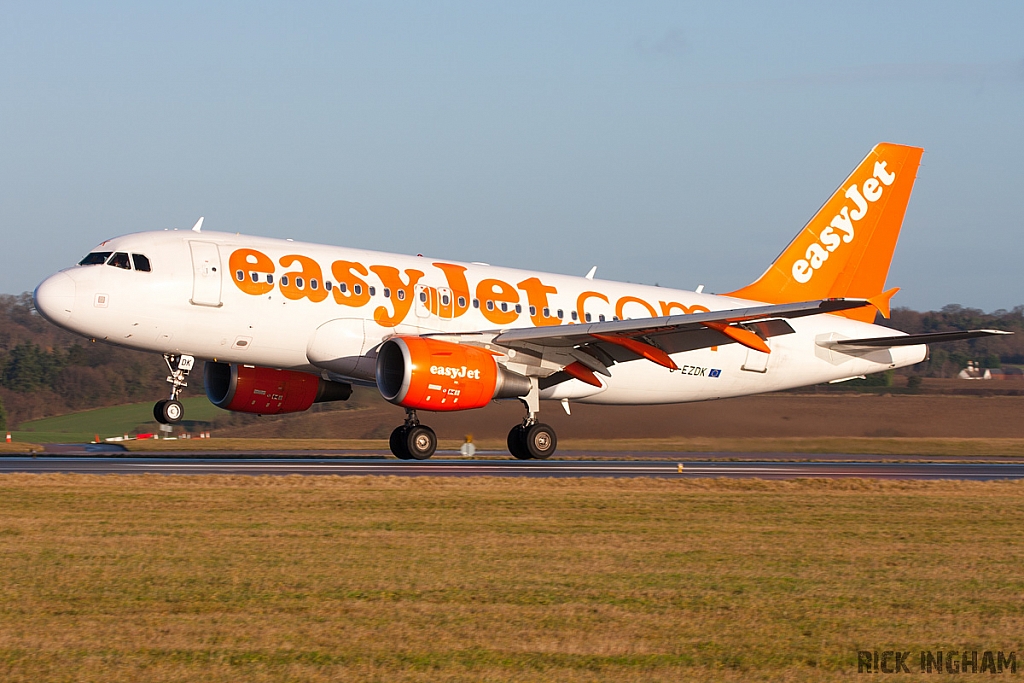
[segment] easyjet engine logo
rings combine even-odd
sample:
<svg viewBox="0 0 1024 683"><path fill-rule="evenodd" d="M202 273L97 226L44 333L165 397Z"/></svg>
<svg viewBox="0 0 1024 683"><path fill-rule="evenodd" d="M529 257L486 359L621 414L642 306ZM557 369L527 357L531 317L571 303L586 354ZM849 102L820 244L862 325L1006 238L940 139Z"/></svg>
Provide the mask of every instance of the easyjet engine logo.
<svg viewBox="0 0 1024 683"><path fill-rule="evenodd" d="M437 365L432 365L429 372L433 375L438 375L455 379L470 379L479 380L481 377L481 371L478 369L470 369L465 366L457 367L453 367Z"/></svg>
<svg viewBox="0 0 1024 683"><path fill-rule="evenodd" d="M874 164L872 177L867 178L861 185L854 183L847 188L844 195L854 206L843 206L820 233L816 240L807 247L804 258L796 260L792 267L792 276L797 282L804 284L810 281L815 273L829 258L830 254L843 244L851 243L855 238L855 223L860 221L868 214L871 205L878 201L883 195L884 189L892 184L896 177L895 173L886 171L886 161L879 161Z"/></svg>

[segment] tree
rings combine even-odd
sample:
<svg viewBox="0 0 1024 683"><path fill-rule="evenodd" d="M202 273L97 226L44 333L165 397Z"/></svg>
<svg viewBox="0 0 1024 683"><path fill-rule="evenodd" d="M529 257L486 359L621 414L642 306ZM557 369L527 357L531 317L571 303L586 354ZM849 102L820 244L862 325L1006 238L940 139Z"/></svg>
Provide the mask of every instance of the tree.
<svg viewBox="0 0 1024 683"><path fill-rule="evenodd" d="M6 413L4 407L2 398L0 398L0 431L6 431Z"/></svg>

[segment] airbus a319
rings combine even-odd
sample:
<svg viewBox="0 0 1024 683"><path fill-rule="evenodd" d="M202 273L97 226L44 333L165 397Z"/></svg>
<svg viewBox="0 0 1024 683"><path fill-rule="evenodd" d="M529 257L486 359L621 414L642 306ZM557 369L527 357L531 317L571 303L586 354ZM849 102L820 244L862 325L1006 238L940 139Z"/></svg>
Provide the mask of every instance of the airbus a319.
<svg viewBox="0 0 1024 683"><path fill-rule="evenodd" d="M427 459L436 451L437 435L420 420L420 412L470 410L501 399L519 399L525 417L508 432L508 449L517 459L548 458L556 451L556 433L539 419L541 400L625 405L679 403L749 395L850 378L915 364L926 358L928 343L1001 333L992 329L910 336L873 324L879 312L887 318L893 290L884 286L922 154L921 148L884 143L875 147L760 278L745 287L720 295L598 280L517 269L201 230L202 220L191 230L134 233L104 241L77 264L46 279L34 292L36 309L54 324L91 339L162 354L169 370L170 396L153 407L156 419L164 423L180 422L184 412L178 398L198 360L205 360L204 381L209 400L224 409L265 415L304 411L317 402L347 400L354 384L375 386L385 399L406 409L406 420L391 433L390 448L399 459Z"/></svg>

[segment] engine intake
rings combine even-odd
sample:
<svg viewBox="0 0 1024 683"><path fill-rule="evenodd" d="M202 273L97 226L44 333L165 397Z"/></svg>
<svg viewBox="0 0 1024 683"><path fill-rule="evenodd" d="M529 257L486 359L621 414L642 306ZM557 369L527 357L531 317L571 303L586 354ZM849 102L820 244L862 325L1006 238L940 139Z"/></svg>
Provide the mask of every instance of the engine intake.
<svg viewBox="0 0 1024 683"><path fill-rule="evenodd" d="M506 369L498 364L493 353L481 348L422 337L393 337L378 348L376 375L378 388L383 397L390 402L408 408L436 411L454 411L478 408L497 398L513 398L527 395L531 388L530 379Z"/></svg>
<svg viewBox="0 0 1024 683"><path fill-rule="evenodd" d="M352 395L351 385L323 380L317 376L302 372L215 362L206 362L204 372L204 381L208 398L214 405L227 410L260 414L280 414L307 410L313 403L346 400Z"/></svg>

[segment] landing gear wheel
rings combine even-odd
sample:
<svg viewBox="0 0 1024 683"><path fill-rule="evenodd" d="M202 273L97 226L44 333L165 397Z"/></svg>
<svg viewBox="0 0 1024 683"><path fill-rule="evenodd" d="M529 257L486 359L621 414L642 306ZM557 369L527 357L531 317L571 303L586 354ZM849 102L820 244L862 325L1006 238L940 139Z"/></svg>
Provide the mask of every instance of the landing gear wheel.
<svg viewBox="0 0 1024 683"><path fill-rule="evenodd" d="M526 428L524 436L525 449L532 458L541 459L547 459L555 452L557 445L557 439L554 431L550 426L540 423L536 423Z"/></svg>
<svg viewBox="0 0 1024 683"><path fill-rule="evenodd" d="M533 458L526 449L525 440L525 433L526 429L524 425L520 424L513 427L508 434L507 441L508 450L516 459L525 460Z"/></svg>
<svg viewBox="0 0 1024 683"><path fill-rule="evenodd" d="M162 417L159 421L165 424L178 424L183 418L184 412L182 404L176 400L168 400L163 402L160 412Z"/></svg>
<svg viewBox="0 0 1024 683"><path fill-rule="evenodd" d="M412 457L407 448L407 437L408 427L403 425L398 427L391 433L389 441L389 446L392 453L398 458L404 460L410 460Z"/></svg>
<svg viewBox="0 0 1024 683"><path fill-rule="evenodd" d="M434 432L431 428L421 425L418 425L408 428L405 441L407 451L412 458L418 460L425 460L430 458L436 450L437 442L437 438Z"/></svg>
<svg viewBox="0 0 1024 683"><path fill-rule="evenodd" d="M155 420L159 423L163 424L167 424L166 420L163 413L164 407L169 400L166 399L158 401L153 408L153 413Z"/></svg>

